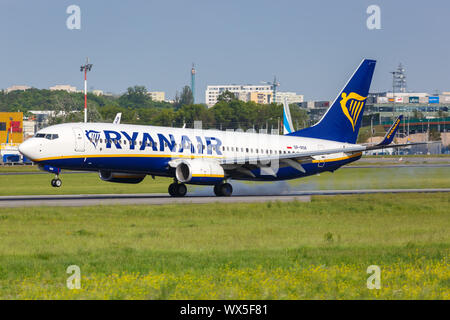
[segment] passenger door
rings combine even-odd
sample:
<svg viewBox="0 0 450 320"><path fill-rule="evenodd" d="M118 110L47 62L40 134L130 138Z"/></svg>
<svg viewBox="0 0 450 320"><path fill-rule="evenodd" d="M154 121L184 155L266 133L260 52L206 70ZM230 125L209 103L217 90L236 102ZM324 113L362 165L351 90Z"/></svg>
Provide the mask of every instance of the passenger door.
<svg viewBox="0 0 450 320"><path fill-rule="evenodd" d="M78 152L84 152L85 150L85 141L82 130L79 128L75 127L73 129L75 140L75 151Z"/></svg>

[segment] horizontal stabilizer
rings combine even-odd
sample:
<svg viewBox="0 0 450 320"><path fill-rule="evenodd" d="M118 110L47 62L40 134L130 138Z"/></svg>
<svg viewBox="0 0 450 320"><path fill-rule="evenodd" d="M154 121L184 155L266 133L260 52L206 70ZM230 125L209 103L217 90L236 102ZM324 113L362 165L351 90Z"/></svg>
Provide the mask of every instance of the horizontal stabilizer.
<svg viewBox="0 0 450 320"><path fill-rule="evenodd" d="M386 134L384 138L378 145L378 146L382 146L389 145L393 140L403 118L403 115L400 115L394 122Z"/></svg>

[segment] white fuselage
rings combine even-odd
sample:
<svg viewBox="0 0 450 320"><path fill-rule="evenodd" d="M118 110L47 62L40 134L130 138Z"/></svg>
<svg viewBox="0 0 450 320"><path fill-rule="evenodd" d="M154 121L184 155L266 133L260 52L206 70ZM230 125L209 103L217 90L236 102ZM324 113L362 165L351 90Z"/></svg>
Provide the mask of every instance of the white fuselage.
<svg viewBox="0 0 450 320"><path fill-rule="evenodd" d="M354 145L345 143L318 139L247 132L208 130L136 125L101 123L70 123L51 126L41 130L33 137L24 142L20 147L20 151L34 162L51 165L62 169L83 170L109 170L123 172L141 173L165 176L171 175L167 163L174 159L207 159L223 161L230 164L237 159L288 154L298 152L315 150L341 148ZM310 172L306 175L325 170L325 163L340 165L356 160L355 156L344 153L337 153L310 157ZM298 173L294 175L287 173L278 175L278 179L289 179L301 176ZM316 168L321 170L311 170ZM274 180L272 176L269 180Z"/></svg>

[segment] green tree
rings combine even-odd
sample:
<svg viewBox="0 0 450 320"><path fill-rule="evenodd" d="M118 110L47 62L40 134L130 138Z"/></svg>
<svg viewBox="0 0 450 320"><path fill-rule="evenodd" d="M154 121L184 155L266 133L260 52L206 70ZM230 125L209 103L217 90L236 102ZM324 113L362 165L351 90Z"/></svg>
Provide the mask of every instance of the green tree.
<svg viewBox="0 0 450 320"><path fill-rule="evenodd" d="M185 124L189 127L193 127L194 121L202 121L204 126L209 127L214 124L214 117L212 113L208 109L206 105L200 104L192 104L190 105L183 105L176 113L175 121L177 125L181 125Z"/></svg>
<svg viewBox="0 0 450 320"><path fill-rule="evenodd" d="M219 101L232 102L230 101L237 100L237 99L236 95L228 90L226 90L220 94L217 99Z"/></svg>
<svg viewBox="0 0 450 320"><path fill-rule="evenodd" d="M177 110L183 106L184 105L189 105L193 104L194 101L193 94L190 87L186 85L182 89L181 93L180 95L177 91L175 98L174 108Z"/></svg>
<svg viewBox="0 0 450 320"><path fill-rule="evenodd" d="M429 140L432 141L440 141L441 139L441 133L436 129L434 128L429 131Z"/></svg>
<svg viewBox="0 0 450 320"><path fill-rule="evenodd" d="M118 101L120 106L125 107L135 108L139 108L151 106L151 99L149 95L145 86L139 86L135 85L134 87L129 87L126 93L121 96Z"/></svg>

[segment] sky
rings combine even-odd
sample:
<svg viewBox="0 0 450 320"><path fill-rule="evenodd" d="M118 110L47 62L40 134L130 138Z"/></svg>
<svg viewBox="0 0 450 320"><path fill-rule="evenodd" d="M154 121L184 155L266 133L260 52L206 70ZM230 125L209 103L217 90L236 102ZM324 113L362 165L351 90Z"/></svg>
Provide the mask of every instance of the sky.
<svg viewBox="0 0 450 320"><path fill-rule="evenodd" d="M127 1L109 0L0 0L0 34L2 41L0 56L1 69L0 88L6 88L12 85L27 85L38 88L47 88L56 84L69 84L83 89L83 78L79 68L88 56L94 66L88 77L88 88L121 94L132 85L144 85L151 91L164 91L169 99L185 85L190 85L190 70L193 62L197 67L195 102L205 102L204 92L207 85L226 84L258 84L262 81L271 81L275 75L280 83L279 91L293 91L305 95L305 100L332 100L364 57L378 60L370 92L392 90L392 72L401 61L406 70L408 90L424 92L450 91L450 18L450 2L446 0L415 1L409 0L319 0L315 1L217 0L131 0ZM66 22L70 15L65 12L70 5L78 5L81 11L81 29L68 30ZM379 5L381 29L368 30L366 22L370 15L366 11L369 5Z"/></svg>

